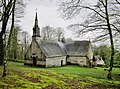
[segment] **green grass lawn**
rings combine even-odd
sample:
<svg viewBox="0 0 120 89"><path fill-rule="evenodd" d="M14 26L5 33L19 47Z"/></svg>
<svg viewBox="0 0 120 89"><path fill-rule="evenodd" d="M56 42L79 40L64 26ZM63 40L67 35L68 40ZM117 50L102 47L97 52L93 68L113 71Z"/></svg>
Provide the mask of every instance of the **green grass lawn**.
<svg viewBox="0 0 120 89"><path fill-rule="evenodd" d="M8 67L14 68L15 67L16 68L28 70L42 70L51 71L59 73L72 74L84 77L90 76L88 77L101 78L106 79L107 74L108 72L104 70L106 68L99 67L95 67L91 68L87 67L81 67L77 65L69 65L61 67L47 68L34 67L28 66L30 65L25 65L22 63L13 62L9 62L8 65ZM113 68L112 74L114 75L119 74L120 74L120 68Z"/></svg>
<svg viewBox="0 0 120 89"><path fill-rule="evenodd" d="M106 79L107 73L108 72L103 69L105 68L96 67L94 68L82 67L75 65L69 65L61 67L51 68L47 68L33 67L25 65L25 67L23 63L12 62L8 62L7 65L7 76L3 78L2 76L3 66L0 66L0 89L119 89L120 87L120 69L118 68L113 68L113 73L112 71L113 76L113 80L108 80Z"/></svg>

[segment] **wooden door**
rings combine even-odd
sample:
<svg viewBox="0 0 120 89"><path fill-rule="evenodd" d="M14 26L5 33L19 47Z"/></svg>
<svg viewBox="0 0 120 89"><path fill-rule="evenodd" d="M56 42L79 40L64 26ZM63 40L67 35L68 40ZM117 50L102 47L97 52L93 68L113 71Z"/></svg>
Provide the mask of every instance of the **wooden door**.
<svg viewBox="0 0 120 89"><path fill-rule="evenodd" d="M36 66L37 65L36 58L37 57L33 57L33 66Z"/></svg>
<svg viewBox="0 0 120 89"><path fill-rule="evenodd" d="M61 60L61 66L63 66L63 60Z"/></svg>

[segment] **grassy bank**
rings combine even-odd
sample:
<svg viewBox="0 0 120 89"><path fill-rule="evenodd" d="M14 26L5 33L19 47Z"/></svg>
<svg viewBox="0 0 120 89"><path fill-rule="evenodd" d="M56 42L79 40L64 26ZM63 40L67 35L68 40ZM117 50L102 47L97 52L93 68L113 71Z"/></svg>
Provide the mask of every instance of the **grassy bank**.
<svg viewBox="0 0 120 89"><path fill-rule="evenodd" d="M62 67L52 68L41 68L28 66L24 66L23 63L12 62L8 62L7 69L7 76L4 78L2 78L2 66L0 66L0 89L98 89L119 89L120 83L119 79L120 79L119 75L120 73L120 69L117 68L113 69L113 73L114 77L113 80L108 80L106 79L107 73L108 72L104 70L104 68L97 67L95 68L79 67L81 66L70 65Z"/></svg>

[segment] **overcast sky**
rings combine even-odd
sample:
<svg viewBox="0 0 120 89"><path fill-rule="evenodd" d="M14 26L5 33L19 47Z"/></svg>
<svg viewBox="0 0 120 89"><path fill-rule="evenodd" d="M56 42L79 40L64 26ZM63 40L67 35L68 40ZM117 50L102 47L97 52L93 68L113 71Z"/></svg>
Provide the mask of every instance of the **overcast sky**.
<svg viewBox="0 0 120 89"><path fill-rule="evenodd" d="M70 22L71 21L67 21L63 20L60 16L60 13L58 13L56 0L30 0L28 3L28 4L26 8L25 15L22 21L22 27L24 31L28 31L31 36L32 34L32 29L34 24L35 16L36 9L37 9L38 17L38 19L39 23L38 23L40 28L42 28L44 26L49 25L55 27L63 27L65 30L65 37L68 38L73 38L72 33L71 35L71 31L66 30L66 28Z"/></svg>
<svg viewBox="0 0 120 89"><path fill-rule="evenodd" d="M44 26L49 25L53 27L63 27L65 31L65 38L71 38L75 40L85 40L83 39L87 40L85 39L89 40L90 38L90 34L87 34L87 35L83 37L83 36L79 38L76 39L75 36L72 31L71 31L65 28L69 25L76 22L77 20L78 22L78 18L75 18L68 21L68 20L66 21L62 18L61 18L60 14L57 9L58 9L58 5L57 7L58 3L57 4L56 0L30 0L27 4L26 10L25 11L25 15L22 22L22 26L23 30L28 31L31 36L32 34L32 29L34 24L36 9L37 9L39 25L40 29ZM83 18L84 20L85 15L86 14L82 15L81 14L81 18L79 18L79 22L81 19L81 22ZM93 3L92 1L88 3Z"/></svg>
<svg viewBox="0 0 120 89"><path fill-rule="evenodd" d="M71 31L66 29L67 26L71 23L76 23L73 21L77 21L78 19L78 18L70 21L66 21L64 20L60 17L60 13L57 11L58 7L56 1L57 0L30 0L27 4L26 10L25 11L25 15L22 21L22 28L24 31L28 31L29 34L32 35L32 29L34 25L35 16L36 10L37 8L38 18L40 30L43 26L49 25L55 27L63 27L65 30L65 36L66 38L70 38L74 39L74 36ZM88 34L85 36L81 38L77 38L77 40L82 40L84 39L91 40L92 37L91 34L92 33ZM91 0L88 2L94 4L96 0ZM79 18L80 21L80 19L84 19L85 14L84 13L83 17ZM93 36L95 35L92 32ZM88 3L87 1L86 5Z"/></svg>

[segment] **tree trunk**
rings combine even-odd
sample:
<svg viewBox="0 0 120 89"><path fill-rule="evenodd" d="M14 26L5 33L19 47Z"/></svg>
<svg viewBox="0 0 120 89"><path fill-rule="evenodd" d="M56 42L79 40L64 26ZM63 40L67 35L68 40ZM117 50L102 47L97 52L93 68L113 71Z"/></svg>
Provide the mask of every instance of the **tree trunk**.
<svg viewBox="0 0 120 89"><path fill-rule="evenodd" d="M109 67L107 78L110 79L112 79L112 72L111 74L112 71L114 58L114 52L115 54L114 49L114 45L112 35L110 33L110 37L111 47L111 54L110 67L109 65L110 69Z"/></svg>
<svg viewBox="0 0 120 89"><path fill-rule="evenodd" d="M3 63L4 57L4 48L3 39L0 35L0 65L4 64Z"/></svg>
<svg viewBox="0 0 120 89"><path fill-rule="evenodd" d="M16 0L14 0L12 11L12 22L9 36L7 44L7 48L6 52L7 50L6 54L7 52L6 56L7 54L7 58L10 52L10 44L12 37L11 39L12 33L14 35L14 39L12 40L15 40L15 31L16 29L14 27L14 23L15 17L14 19L15 13L15 6ZM16 54L15 49L13 53L13 58L16 59ZM13 33L13 31L14 31L14 32Z"/></svg>
<svg viewBox="0 0 120 89"><path fill-rule="evenodd" d="M15 51L14 49L14 59L17 59L16 49Z"/></svg>
<svg viewBox="0 0 120 89"><path fill-rule="evenodd" d="M112 71L114 58L114 52L115 54L114 49L114 45L113 41L112 30L110 24L108 12L108 4L107 6L108 2L107 1L109 0L106 0L106 5L105 9L106 15L107 24L109 33L111 46L111 54L110 67L109 65L110 69L109 67L107 78L110 79L112 79L112 72L111 74Z"/></svg>
<svg viewBox="0 0 120 89"><path fill-rule="evenodd" d="M7 24L8 18L4 19L4 21L2 23L2 31L0 33L0 65L2 65L4 60L4 51L5 53L4 46L5 48L4 43L5 38L4 40L3 37L5 34Z"/></svg>

